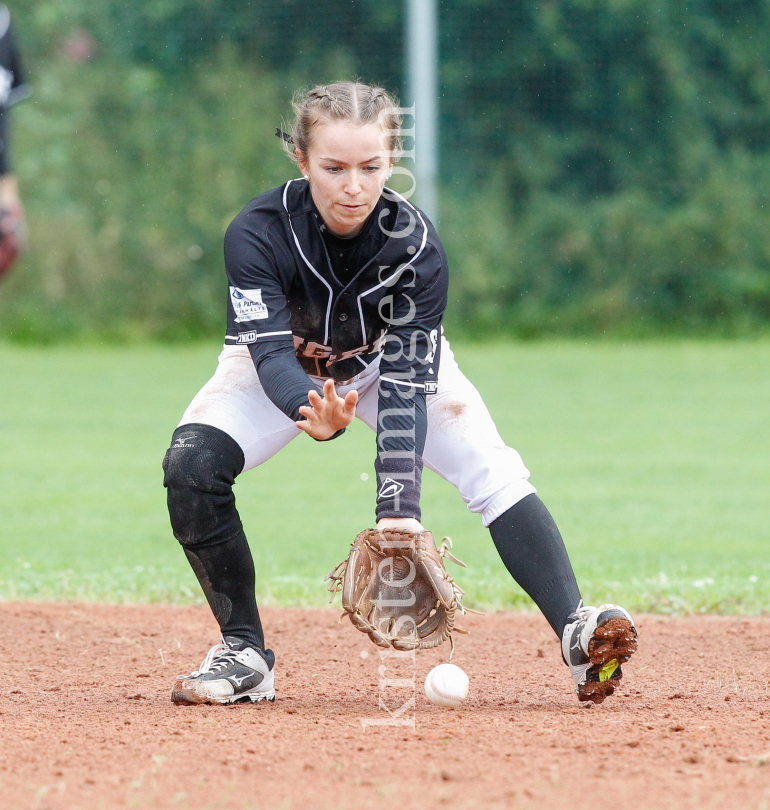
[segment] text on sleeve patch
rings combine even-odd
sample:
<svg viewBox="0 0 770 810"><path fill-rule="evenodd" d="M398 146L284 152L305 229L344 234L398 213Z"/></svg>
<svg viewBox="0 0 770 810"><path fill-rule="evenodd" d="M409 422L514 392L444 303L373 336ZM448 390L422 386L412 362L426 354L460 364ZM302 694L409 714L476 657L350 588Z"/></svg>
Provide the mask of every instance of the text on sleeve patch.
<svg viewBox="0 0 770 810"><path fill-rule="evenodd" d="M230 295L236 322L241 323L261 319L268 319L268 314L267 306L262 301L262 289L241 289L230 286Z"/></svg>

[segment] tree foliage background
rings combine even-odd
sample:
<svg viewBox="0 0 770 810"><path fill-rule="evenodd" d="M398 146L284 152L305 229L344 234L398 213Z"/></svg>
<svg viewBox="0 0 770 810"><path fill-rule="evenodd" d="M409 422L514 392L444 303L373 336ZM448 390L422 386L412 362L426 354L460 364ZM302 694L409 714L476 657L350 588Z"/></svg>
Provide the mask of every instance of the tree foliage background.
<svg viewBox="0 0 770 810"><path fill-rule="evenodd" d="M770 0L443 0L439 3L441 64L441 233L450 256L453 286L447 321L456 333L530 336L569 332L641 335L664 332L755 334L770 323L770 50ZM35 96L14 109L14 158L30 220L31 250L0 288L0 334L18 340L52 340L75 336L176 338L223 332L225 297L220 244L227 222L250 198L296 174L273 135L297 86L357 76L402 92L404 3L367 0L133 0L17 0L10 5Z"/></svg>

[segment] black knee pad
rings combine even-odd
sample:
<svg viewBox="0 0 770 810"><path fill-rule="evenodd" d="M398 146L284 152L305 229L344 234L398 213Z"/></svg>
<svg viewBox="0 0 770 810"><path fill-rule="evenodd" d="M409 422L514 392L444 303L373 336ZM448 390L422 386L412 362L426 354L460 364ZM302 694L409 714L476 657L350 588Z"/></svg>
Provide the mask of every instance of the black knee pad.
<svg viewBox="0 0 770 810"><path fill-rule="evenodd" d="M224 432L211 426L193 423L181 426L173 433L172 444L163 459L164 479L172 528L176 538L184 546L208 546L228 541L243 528L236 509L232 488L235 478L243 469L245 462L243 452L235 440Z"/></svg>

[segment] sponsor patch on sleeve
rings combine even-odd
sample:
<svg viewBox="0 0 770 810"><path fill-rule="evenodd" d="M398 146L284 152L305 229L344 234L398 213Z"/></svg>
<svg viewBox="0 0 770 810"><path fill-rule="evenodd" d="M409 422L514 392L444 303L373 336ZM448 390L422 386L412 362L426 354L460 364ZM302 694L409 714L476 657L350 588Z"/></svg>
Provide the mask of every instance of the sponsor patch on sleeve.
<svg viewBox="0 0 770 810"><path fill-rule="evenodd" d="M239 333L236 340L236 344L251 344L256 342L258 336L256 331L248 331L250 332Z"/></svg>
<svg viewBox="0 0 770 810"><path fill-rule="evenodd" d="M268 318L268 312L267 307L262 300L262 293L261 289L242 289L230 286L230 296L235 315L235 321L239 323Z"/></svg>

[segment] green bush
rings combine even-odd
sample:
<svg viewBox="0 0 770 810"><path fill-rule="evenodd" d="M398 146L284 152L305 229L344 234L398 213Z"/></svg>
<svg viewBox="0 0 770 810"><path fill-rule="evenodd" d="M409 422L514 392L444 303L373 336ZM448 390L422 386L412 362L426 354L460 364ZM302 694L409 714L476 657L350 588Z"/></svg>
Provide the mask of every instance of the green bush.
<svg viewBox="0 0 770 810"><path fill-rule="evenodd" d="M713 165L689 198L664 206L640 188L577 205L563 194L544 192L536 195L518 218L511 214L499 189L492 186L472 199L470 216L459 201L444 200L444 236L453 265L451 321L477 334L506 333L528 338L549 333L639 335L652 333L713 333L736 336L765 331L770 320L770 231L764 191L770 178L770 161L738 151Z"/></svg>
<svg viewBox="0 0 770 810"><path fill-rule="evenodd" d="M60 58L36 78L34 100L18 107L16 121L19 141L24 144L17 161L29 217L31 251L3 286L0 313L1 332L18 340L46 340L90 334L117 337L143 336L169 338L222 331L225 288L222 266L222 238L228 222L250 198L286 179L294 171L279 149L273 133L285 106L279 102L274 79L237 59L233 51L224 46L212 63L195 67L187 76L174 78L142 65L100 60L76 64Z"/></svg>
<svg viewBox="0 0 770 810"><path fill-rule="evenodd" d="M558 0L545 4L488 0L450 0L440 3L442 186L441 232L450 258L453 278L448 319L454 330L476 335L711 333L738 335L767 330L770 319L770 57L764 45L770 35L770 4L753 0L653 3L648 0ZM295 174L273 138L274 127L288 114L291 92L301 84L357 76L400 89L403 6L365 1L326 0L322 15L307 15L299 1L149 0L103 2L20 0L13 8L36 94L16 110L16 162L30 221L31 251L0 288L0 336L29 342L78 337L175 339L223 332L225 299L220 243L226 224L246 201ZM77 36L94 39L91 58L76 62L63 44Z"/></svg>

